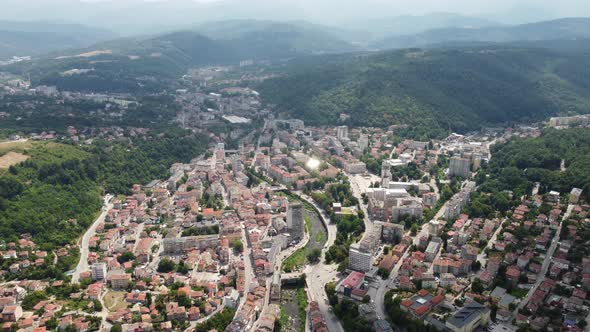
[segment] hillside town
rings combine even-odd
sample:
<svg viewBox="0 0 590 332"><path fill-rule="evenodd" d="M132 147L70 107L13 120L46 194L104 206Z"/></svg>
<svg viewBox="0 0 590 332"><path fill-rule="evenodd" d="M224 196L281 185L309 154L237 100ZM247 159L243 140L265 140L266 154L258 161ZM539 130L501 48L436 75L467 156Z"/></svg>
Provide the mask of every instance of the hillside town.
<svg viewBox="0 0 590 332"><path fill-rule="evenodd" d="M589 207L578 187L564 193L534 187L531 195L516 196L510 191L503 193L518 205L505 204L487 217L470 216L472 199L479 187L478 171L494 157L490 147L513 137L539 137L540 127L520 126L507 129L490 129L467 135L454 134L440 140L421 141L396 137L399 126L384 128L338 126L332 127L309 126L303 120L276 118L262 105L255 89L225 86L216 93L178 89L173 95L178 109L174 122L182 128L207 133L212 143L207 152L188 163L175 163L169 170L169 178L133 185L129 195L105 195L103 210L79 241L50 252L38 247L29 234L22 234L18 242L1 243L0 310L3 330L34 331L62 330L89 331L214 331L221 326L224 331L345 331L350 317L356 317L374 331L396 331L416 322L440 331L521 331L524 326L533 330L582 331L589 318L587 294L590 287L590 266L586 242ZM25 93L60 99L61 103L87 101L100 104L97 117L119 118L140 105L127 95L68 94L49 87L30 88L24 81L4 84L4 94ZM97 128L71 125L63 135L53 131L11 136L13 140L61 141L91 146L95 140L124 140L142 138L151 129L113 125ZM68 264L73 265L65 280L35 279L35 271ZM195 71L187 80L204 85L222 69ZM585 117L551 118L549 126L588 125ZM213 125L225 128L219 131L208 130ZM24 110L31 105L17 104Z"/></svg>

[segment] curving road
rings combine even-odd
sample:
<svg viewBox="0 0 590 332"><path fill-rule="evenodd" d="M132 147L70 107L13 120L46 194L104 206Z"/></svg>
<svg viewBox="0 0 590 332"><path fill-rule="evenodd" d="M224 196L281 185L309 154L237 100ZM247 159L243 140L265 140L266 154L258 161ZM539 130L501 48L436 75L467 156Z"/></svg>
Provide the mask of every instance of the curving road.
<svg viewBox="0 0 590 332"><path fill-rule="evenodd" d="M113 196L107 193L104 198L104 205L101 213L99 216L90 227L83 236L79 242L80 252L80 259L76 267L73 272L72 277L72 283L78 283L80 278L80 273L89 270L88 260L89 252L89 242L91 238L95 235L97 226L104 221L107 214L109 210L113 208L113 204L109 202Z"/></svg>
<svg viewBox="0 0 590 332"><path fill-rule="evenodd" d="M320 311L325 319L329 332L339 332L344 331L339 320L330 310L330 306L324 298L326 297L324 287L329 282L335 280L338 273L336 264L327 265L322 258L320 262L314 265L308 265L305 270L308 288L308 295L312 301L317 301L319 306ZM322 250L322 257L325 257L325 253L334 243L336 239L337 228L335 224L331 224L329 216L326 213L312 198L300 192L295 191L291 192L296 195L306 202L313 206L313 207L320 216L320 218L326 227L328 234L328 238L326 244Z"/></svg>

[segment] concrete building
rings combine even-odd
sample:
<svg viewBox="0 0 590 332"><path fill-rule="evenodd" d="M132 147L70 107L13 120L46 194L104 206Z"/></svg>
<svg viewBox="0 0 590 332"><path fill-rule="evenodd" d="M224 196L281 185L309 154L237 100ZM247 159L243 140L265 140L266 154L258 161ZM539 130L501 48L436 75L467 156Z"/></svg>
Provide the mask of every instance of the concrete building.
<svg viewBox="0 0 590 332"><path fill-rule="evenodd" d="M392 243L396 244L400 242L403 236L404 232L404 226L400 224L389 223L377 221L376 220L375 225L381 225L381 239L383 242Z"/></svg>
<svg viewBox="0 0 590 332"><path fill-rule="evenodd" d="M468 178L470 174L470 159L455 156L450 159L449 172L449 177L453 177L458 176L462 178Z"/></svg>
<svg viewBox="0 0 590 332"><path fill-rule="evenodd" d="M103 280L106 278L107 274L107 268L106 263L93 263L91 267L91 274L92 280L96 281L97 280Z"/></svg>
<svg viewBox="0 0 590 332"><path fill-rule="evenodd" d="M477 183L470 181L462 188L460 192L456 193L447 204L445 208L444 215L444 219L449 220L455 218L460 215L462 209L466 206L470 199L472 193L475 189Z"/></svg>
<svg viewBox="0 0 590 332"><path fill-rule="evenodd" d="M209 248L213 248L219 245L219 234L212 235L194 236L175 238L165 238L163 241L163 245L164 253L169 254L180 254L193 249L198 249L203 250Z"/></svg>
<svg viewBox="0 0 590 332"><path fill-rule="evenodd" d="M232 171L234 175L235 176L236 176L241 172L242 168L242 164L240 158L238 154L232 156Z"/></svg>
<svg viewBox="0 0 590 332"><path fill-rule="evenodd" d="M422 200L419 198L413 197L409 197L402 200L399 200L397 205L392 208L391 217L391 221L397 222L402 219L402 217L406 216L410 216L416 218L422 217L423 213L423 207Z"/></svg>
<svg viewBox="0 0 590 332"><path fill-rule="evenodd" d="M470 332L474 331L479 327L487 325L490 320L490 309L487 307L476 302L470 302L465 305L451 317L447 320L446 325L451 331L458 332Z"/></svg>
<svg viewBox="0 0 590 332"><path fill-rule="evenodd" d="M435 258L439 251L441 246L441 242L430 241L425 251L425 258L427 262L432 262Z"/></svg>
<svg viewBox="0 0 590 332"><path fill-rule="evenodd" d="M287 228L291 236L292 240L300 241L304 236L304 224L305 226L304 217L304 208L302 204L297 202L290 202L287 211Z"/></svg>
<svg viewBox="0 0 590 332"><path fill-rule="evenodd" d="M364 151L366 149L369 147L369 139L368 135L364 134L361 134L358 141L358 145L360 149Z"/></svg>
<svg viewBox="0 0 590 332"><path fill-rule="evenodd" d="M224 160L225 156L225 144L223 143L218 143L215 149L215 153L216 159L220 161Z"/></svg>
<svg viewBox="0 0 590 332"><path fill-rule="evenodd" d="M372 259L372 254L362 249L359 244L351 244L349 252L349 268L356 271L367 272L371 269Z"/></svg>
<svg viewBox="0 0 590 332"><path fill-rule="evenodd" d="M573 204L577 204L579 201L579 199L583 191L582 189L577 188L573 188L570 193L569 199L569 203Z"/></svg>
<svg viewBox="0 0 590 332"><path fill-rule="evenodd" d="M113 289L123 289L127 288L127 287L131 281L131 275L126 273L122 273L120 274L115 274L110 277L111 285Z"/></svg>
<svg viewBox="0 0 590 332"><path fill-rule="evenodd" d="M358 161L352 161L350 162L346 162L344 165L344 171L350 174L361 174L366 172L367 170L366 165L364 162Z"/></svg>
<svg viewBox="0 0 590 332"><path fill-rule="evenodd" d="M584 126L589 124L590 122L590 114L585 114L587 115L580 115L565 117L554 117L550 119L549 124L552 127L569 126L580 125Z"/></svg>
<svg viewBox="0 0 590 332"><path fill-rule="evenodd" d="M337 127L337 137L340 141L341 140L348 138L348 127L346 126L341 126Z"/></svg>

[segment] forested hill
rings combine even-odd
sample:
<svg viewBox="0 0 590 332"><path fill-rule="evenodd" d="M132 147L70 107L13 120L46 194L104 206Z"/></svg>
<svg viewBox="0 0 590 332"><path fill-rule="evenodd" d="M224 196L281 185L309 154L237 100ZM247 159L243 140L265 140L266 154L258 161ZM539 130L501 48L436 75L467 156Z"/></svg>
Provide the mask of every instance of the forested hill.
<svg viewBox="0 0 590 332"><path fill-rule="evenodd" d="M479 171L476 179L479 186L479 192L472 197L472 202L466 212L473 217L490 217L496 209L506 210L507 196L501 193L508 190L513 192L515 197L530 195L536 182L540 184L539 193L543 194L553 190L560 192L562 197L567 197L573 187L583 189L583 197L586 201L590 200L590 129L574 128L575 129L559 130L551 129L544 131L541 137L524 139L515 138L505 143L493 146L493 159ZM562 159L565 163L565 171L560 168Z"/></svg>
<svg viewBox="0 0 590 332"><path fill-rule="evenodd" d="M351 125L384 126L395 124L406 124L415 127L413 131L416 136L441 136L449 130L463 132L485 126L544 119L551 115L557 114L590 112L590 58L583 52L560 53L549 49L505 47L480 47L475 48L427 50L414 49L388 52L363 56L339 56L312 58L296 61L289 65L284 76L262 83L259 88L266 103L274 104L277 111L313 124L334 124L343 123ZM351 116L343 122L340 117L341 112Z"/></svg>
<svg viewBox="0 0 590 332"><path fill-rule="evenodd" d="M21 234L30 234L41 249L46 250L72 243L92 222L100 210L101 204L100 194L104 192L115 194L130 194L130 187L136 183L145 184L155 179L166 179L169 175L168 167L177 162L188 162L205 151L208 143L206 137L199 135L182 135L175 133L167 133L132 142L110 142L97 140L92 146L81 146L53 143L27 142L15 144L9 149L0 149L0 156L9 151L24 153L29 159L6 170L0 168L0 239L7 242L17 240Z"/></svg>

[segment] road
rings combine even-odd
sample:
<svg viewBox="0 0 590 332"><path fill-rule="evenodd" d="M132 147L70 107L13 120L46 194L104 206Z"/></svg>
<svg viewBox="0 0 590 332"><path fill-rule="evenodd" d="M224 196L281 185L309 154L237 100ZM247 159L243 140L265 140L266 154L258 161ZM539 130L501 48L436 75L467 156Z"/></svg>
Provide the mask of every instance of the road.
<svg viewBox="0 0 590 332"><path fill-rule="evenodd" d="M244 250L243 251L244 273L245 274L244 283L245 287L243 296L241 296L239 307L238 306L237 311L239 311L246 301L249 290L252 280L254 276L254 272L251 257L251 249L248 243L246 234L247 230L243 227L242 240Z"/></svg>
<svg viewBox="0 0 590 332"><path fill-rule="evenodd" d="M99 216L85 233L82 238L79 242L80 250L80 259L78 264L74 270L72 276L72 283L78 283L80 278L80 273L89 270L88 260L89 252L89 242L92 237L96 234L96 229L98 225L104 222L106 216L109 210L113 209L113 205L110 201L113 195L107 194L104 198L104 205L101 213Z"/></svg>
<svg viewBox="0 0 590 332"><path fill-rule="evenodd" d="M195 331L197 325L204 322L208 320L224 309L224 305L222 304L221 304L210 314L207 316L199 319L195 321L191 321L188 328L184 330L186 331L185 332Z"/></svg>
<svg viewBox="0 0 590 332"><path fill-rule="evenodd" d="M318 301L319 309L325 319L329 332L339 332L344 331L339 320L330 310L329 304L324 300L325 294L324 285L331 281L335 281L338 273L336 264L326 264L322 258L318 264L307 266L305 271L307 279L308 291L311 301ZM310 197L300 192L291 192L296 195L306 202L313 206L316 211L320 216L321 220L327 228L328 237L326 244L322 250L321 257L325 257L325 253L334 243L336 239L337 228L335 224L330 223L330 218L322 208Z"/></svg>
<svg viewBox="0 0 590 332"><path fill-rule="evenodd" d="M481 272L483 272L485 266L486 266L488 258L484 251L487 249L492 249L494 246L497 240L497 236L500 234L503 229L503 225L506 220L506 218L505 218L500 221L500 223L490 239L487 244L485 248L478 254L477 259L481 264L482 269L478 272L478 276Z"/></svg>
<svg viewBox="0 0 590 332"><path fill-rule="evenodd" d="M305 232L303 240L298 243L294 246L290 247L285 250L278 253L275 262L274 271L281 271L282 264L285 260L298 250L306 246L310 239L309 233ZM266 312L267 308L270 303L270 296L272 281L272 277L268 277L270 278L266 278L266 292L264 301L263 306L260 311L262 313ZM255 321L251 330L256 331L259 326L260 320L264 315L261 314L259 318Z"/></svg>
<svg viewBox="0 0 590 332"><path fill-rule="evenodd" d="M381 178L377 176L371 174L365 175L353 175L346 173L344 173L348 178L351 184L352 193L354 197L358 199L360 207L364 214L365 234L364 232L363 239L367 234L371 234L373 231L373 222L369 218L368 210L365 204L363 204L362 194L367 192L370 184L373 182L380 182Z"/></svg>
<svg viewBox="0 0 590 332"><path fill-rule="evenodd" d="M575 205L570 204L567 209L562 218L562 222L559 224L558 228L544 259L540 273L539 272L537 281L529 291L525 297L521 301L513 312L509 321L515 318L519 310L521 310L528 302L536 290L539 286L544 280L550 265L551 260L559 242L561 230L562 230L563 221L567 219L571 213Z"/></svg>
<svg viewBox="0 0 590 332"><path fill-rule="evenodd" d="M321 220L325 226L327 230L328 236L327 242L322 250L322 257L324 257L327 251L334 243L336 239L337 229L336 224L332 224L329 217L325 211L309 196L299 191L292 191L292 193L296 195L301 199L310 204L316 211L319 215Z"/></svg>
<svg viewBox="0 0 590 332"><path fill-rule="evenodd" d="M252 168L255 167L256 162L257 154L260 150L260 147L262 136L264 133L266 129L268 124L268 120L266 118L264 121L264 124L256 143L256 152L252 160L251 166Z"/></svg>
<svg viewBox="0 0 590 332"><path fill-rule="evenodd" d="M386 315L384 304L384 300L385 294L388 290L395 286L393 284L399 273L402 264L404 259L408 257L409 251L409 247L404 254L400 259L393 269L388 279L381 282L377 290L375 302L376 311L379 317L383 318L387 316ZM413 238L413 244L417 246L421 237L429 237L429 223L425 222L421 227L419 232ZM448 201L446 201L433 218L433 220L437 220L442 217ZM442 252L442 245L437 254L435 259L439 257ZM432 264L429 269L432 273ZM409 231L406 235L410 235ZM402 328L398 327L400 329Z"/></svg>

